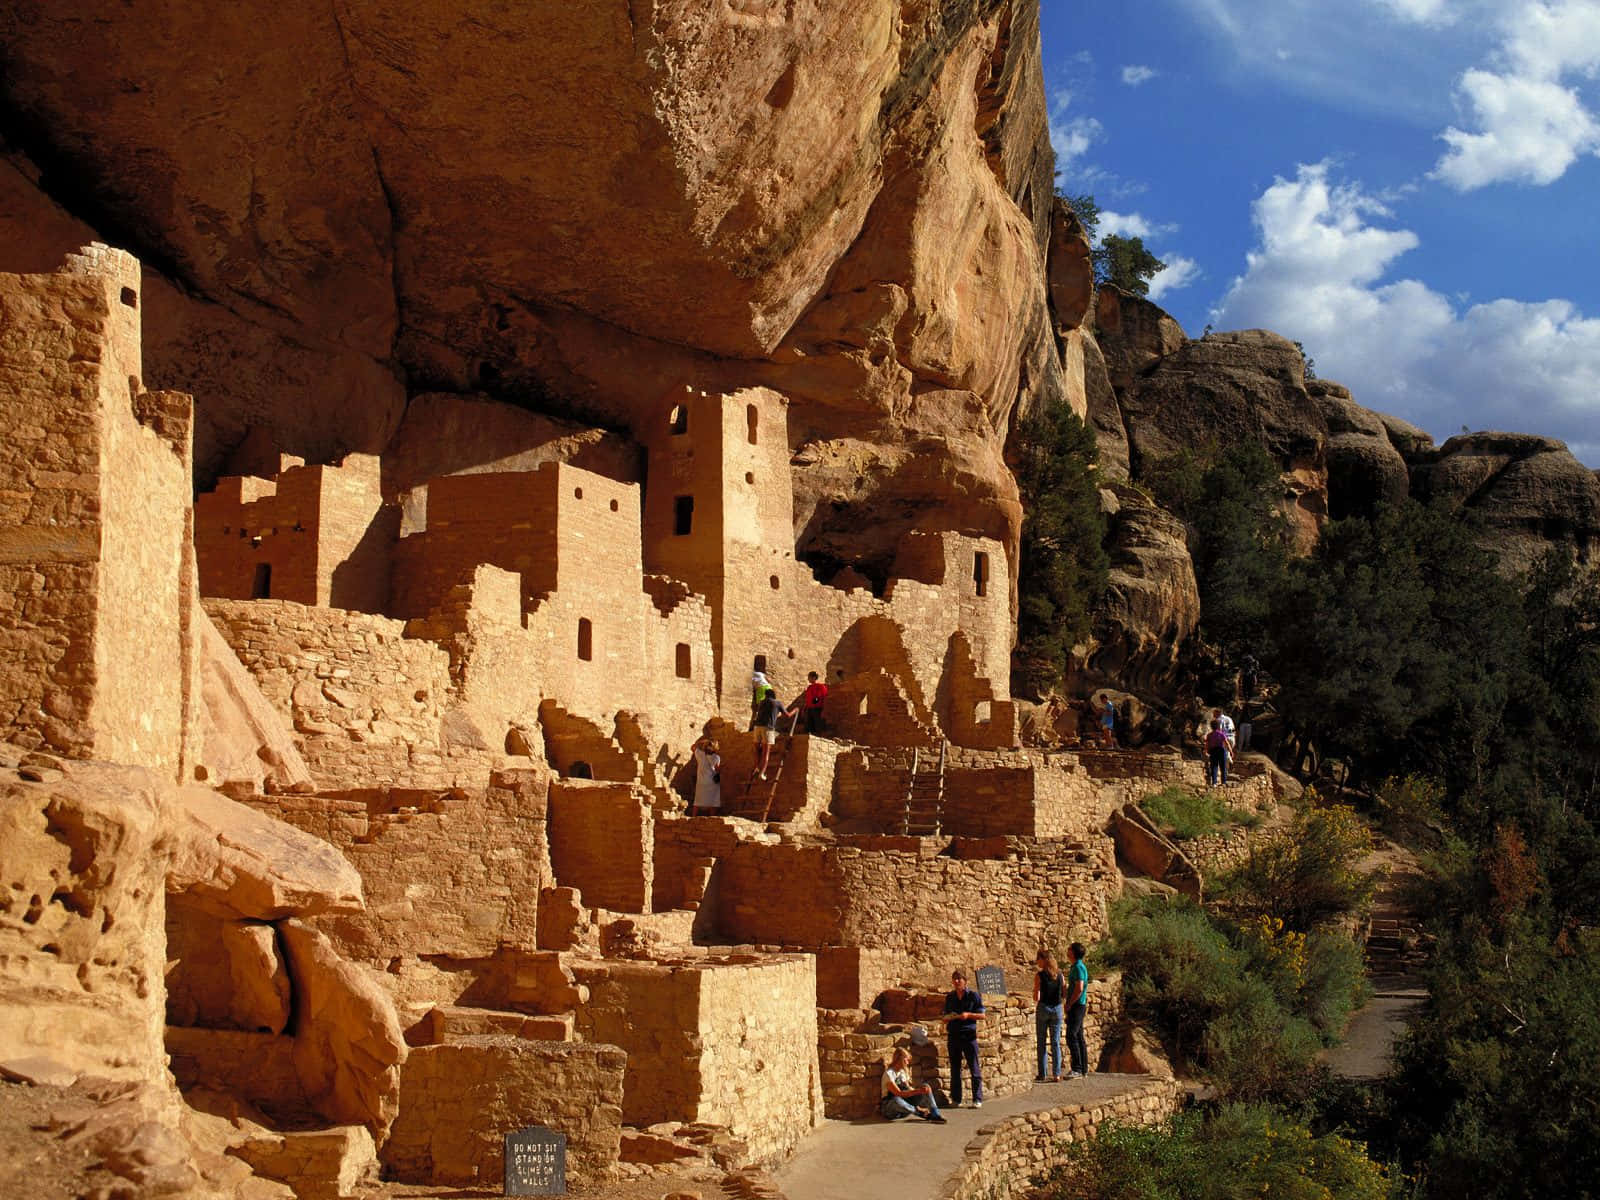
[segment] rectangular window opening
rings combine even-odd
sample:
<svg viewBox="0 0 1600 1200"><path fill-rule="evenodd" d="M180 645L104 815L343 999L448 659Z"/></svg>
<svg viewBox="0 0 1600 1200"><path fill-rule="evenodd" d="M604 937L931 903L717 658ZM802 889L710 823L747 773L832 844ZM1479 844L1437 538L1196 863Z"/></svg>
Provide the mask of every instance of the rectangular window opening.
<svg viewBox="0 0 1600 1200"><path fill-rule="evenodd" d="M580 618L578 625L578 658L583 661L593 661L593 641L592 622L587 618Z"/></svg>
<svg viewBox="0 0 1600 1200"><path fill-rule="evenodd" d="M258 563L255 567L252 588L252 599L266 599L271 597L271 565L266 563Z"/></svg>
<svg viewBox="0 0 1600 1200"><path fill-rule="evenodd" d="M676 656L675 669L677 678L690 679L692 666L690 645L679 642L676 646Z"/></svg>
<svg viewBox="0 0 1600 1200"><path fill-rule="evenodd" d="M985 552L974 552L973 577L977 596L982 597L986 595L989 572L989 555Z"/></svg>
<svg viewBox="0 0 1600 1200"><path fill-rule="evenodd" d="M750 403L747 407L747 433L749 445L758 445L758 429L759 417L756 405Z"/></svg>
<svg viewBox="0 0 1600 1200"><path fill-rule="evenodd" d="M679 496L674 499L674 536L685 536L691 533L693 524L694 500L693 496Z"/></svg>

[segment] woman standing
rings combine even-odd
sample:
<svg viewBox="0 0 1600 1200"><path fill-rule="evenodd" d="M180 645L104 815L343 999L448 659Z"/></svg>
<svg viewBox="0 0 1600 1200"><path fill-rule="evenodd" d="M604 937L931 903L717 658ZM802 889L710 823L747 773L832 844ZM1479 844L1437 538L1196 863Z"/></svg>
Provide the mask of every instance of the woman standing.
<svg viewBox="0 0 1600 1200"><path fill-rule="evenodd" d="M721 760L717 741L709 737L703 737L694 745L693 752L697 768L694 802L690 810L690 816L719 811L721 806L720 779Z"/></svg>
<svg viewBox="0 0 1600 1200"><path fill-rule="evenodd" d="M1061 1047L1063 1024L1065 979L1054 956L1047 951L1041 950L1036 957L1036 973L1034 983L1034 998L1036 1005L1036 1039L1037 1063L1036 1082L1045 1081L1046 1041L1047 1030L1050 1046L1052 1070L1048 1081L1059 1082L1061 1078L1062 1058Z"/></svg>

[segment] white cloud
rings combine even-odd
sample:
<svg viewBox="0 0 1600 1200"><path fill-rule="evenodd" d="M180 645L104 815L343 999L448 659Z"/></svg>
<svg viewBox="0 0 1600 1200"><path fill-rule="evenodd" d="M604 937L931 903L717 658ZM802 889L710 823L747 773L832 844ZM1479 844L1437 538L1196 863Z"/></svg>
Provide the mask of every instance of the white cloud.
<svg viewBox="0 0 1600 1200"><path fill-rule="evenodd" d="M1070 110L1074 94L1070 90L1060 89L1052 94L1050 103L1049 126L1050 141L1055 152L1058 172L1067 171L1098 142L1103 139L1103 126L1097 119L1083 115L1073 115Z"/></svg>
<svg viewBox="0 0 1600 1200"><path fill-rule="evenodd" d="M1396 261L1419 243L1412 231L1377 227L1390 214L1356 185L1333 181L1326 163L1300 166L1294 180L1277 179L1253 205L1259 243L1212 317L1224 327L1266 327L1303 342L1323 374L1349 386L1359 403L1408 418L1444 437L1462 426L1515 430L1562 438L1588 463L1600 463L1600 318L1585 317L1571 302L1558 299L1532 303L1503 299L1459 309L1451 299L1413 278L1384 282Z"/></svg>
<svg viewBox="0 0 1600 1200"><path fill-rule="evenodd" d="M1123 84L1136 87L1156 77L1158 73L1155 69L1144 65L1126 65L1121 70L1121 80Z"/></svg>
<svg viewBox="0 0 1600 1200"><path fill-rule="evenodd" d="M1165 267L1150 279L1148 297L1153 301L1159 301L1163 296L1187 286L1202 276L1201 268L1196 260L1180 255L1168 255L1164 257Z"/></svg>
<svg viewBox="0 0 1600 1200"><path fill-rule="evenodd" d="M1453 20L1456 14L1447 7L1447 0L1372 0L1380 6L1407 21L1421 24L1443 24Z"/></svg>
<svg viewBox="0 0 1600 1200"><path fill-rule="evenodd" d="M1152 238L1171 235L1180 228L1174 224L1165 225L1154 223L1138 213L1124 214L1104 209L1100 214L1098 233L1100 237L1113 236Z"/></svg>
<svg viewBox="0 0 1600 1200"><path fill-rule="evenodd" d="M1476 68L1463 72L1456 85L1460 101L1472 112L1474 130L1449 127L1439 136L1449 146L1432 175L1463 192L1497 182L1526 182L1545 186L1560 178L1580 155L1600 152L1600 125L1578 85L1594 78L1600 66L1600 0L1558 0L1554 3L1523 0L1500 14L1501 41L1493 57L1496 70Z"/></svg>

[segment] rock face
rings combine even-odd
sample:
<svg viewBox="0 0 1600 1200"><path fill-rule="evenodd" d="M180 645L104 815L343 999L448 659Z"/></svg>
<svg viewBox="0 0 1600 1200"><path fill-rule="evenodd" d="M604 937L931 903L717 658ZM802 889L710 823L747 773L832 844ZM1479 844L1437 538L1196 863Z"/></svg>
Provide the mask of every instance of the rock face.
<svg viewBox="0 0 1600 1200"><path fill-rule="evenodd" d="M1478 433L1449 438L1430 461L1419 462L1413 469L1413 491L1420 500L1437 501L1481 521L1486 542L1510 571L1527 570L1552 545L1570 548L1582 563L1594 563L1600 546L1600 479L1571 455L1564 443L1527 434Z"/></svg>
<svg viewBox="0 0 1600 1200"><path fill-rule="evenodd" d="M1107 597L1095 616L1094 645L1085 664L1085 681L1091 686L1120 680L1125 687L1148 694L1165 692L1174 675L1184 643L1195 631L1200 619L1200 599L1183 523L1131 486L1114 485L1101 490L1102 507L1109 517L1108 547L1111 559Z"/></svg>
<svg viewBox="0 0 1600 1200"><path fill-rule="evenodd" d="M1410 483L1406 462L1380 416L1354 403L1347 388L1327 380L1308 380L1306 390L1328 426L1327 455L1329 516L1336 520L1347 516L1370 513L1380 503L1395 503L1407 497Z"/></svg>
<svg viewBox="0 0 1600 1200"><path fill-rule="evenodd" d="M4 171L5 211L28 211L26 220L0 223L0 264L26 251L51 263L93 228L133 249L160 274L145 310L150 380L202 396L195 451L204 482L251 427L267 429L277 449L321 462L344 450L380 452L398 425L409 386L491 395L632 430L670 386L771 386L796 400L792 443L918 447L916 456L880 453L852 476L799 472L800 524L823 543L866 511L908 529L942 489L967 494L975 527L1015 529L1014 491L997 452L1014 406L1064 394L1043 269L1053 195L1035 5L1028 0L756 0L618 8L542 2L509 10L476 0L244 4L220 18L205 6L167 6L159 18L70 0L0 13L4 112L28 135Z"/></svg>

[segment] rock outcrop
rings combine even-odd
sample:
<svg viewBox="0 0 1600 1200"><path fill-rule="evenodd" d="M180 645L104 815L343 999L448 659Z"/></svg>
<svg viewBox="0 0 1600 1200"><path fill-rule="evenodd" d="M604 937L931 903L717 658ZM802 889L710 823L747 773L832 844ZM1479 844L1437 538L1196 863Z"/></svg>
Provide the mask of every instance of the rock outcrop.
<svg viewBox="0 0 1600 1200"><path fill-rule="evenodd" d="M1347 388L1327 380L1307 380L1306 388L1327 426L1326 458L1328 475L1328 515L1335 520L1348 516L1370 514L1379 503L1398 503L1409 493L1410 480L1405 460L1380 416L1354 403Z"/></svg>
<svg viewBox="0 0 1600 1200"><path fill-rule="evenodd" d="M1600 546L1600 478L1574 458L1563 442L1532 435L1484 432L1452 437L1429 459L1413 465L1413 493L1421 500L1441 503L1480 522L1485 542L1511 571L1527 570L1553 545L1570 549L1581 563L1593 564Z"/></svg>
<svg viewBox="0 0 1600 1200"><path fill-rule="evenodd" d="M998 451L1014 407L1064 395L1044 276L1053 197L1036 5L1027 0L810 0L622 9L542 3L507 11L473 3L245 3L222 18L205 6L169 7L160 18L70 0L0 13L5 112L23 135L4 169L5 210L27 215L0 223L0 263L44 270L95 231L136 251L153 269L146 314L149 379L200 395L195 460L205 483L252 428L267 431L276 449L314 461L385 448L413 390L470 391L635 432L668 388L769 385L794 399L793 444L867 445L873 468L845 476L797 467L798 522L829 555L863 515L913 529L946 486L969 495L974 529L1015 532L1015 493Z"/></svg>

